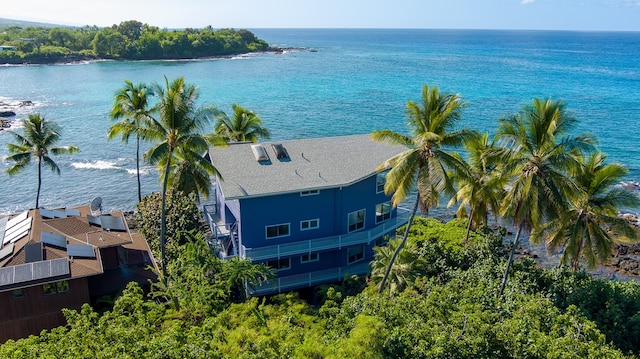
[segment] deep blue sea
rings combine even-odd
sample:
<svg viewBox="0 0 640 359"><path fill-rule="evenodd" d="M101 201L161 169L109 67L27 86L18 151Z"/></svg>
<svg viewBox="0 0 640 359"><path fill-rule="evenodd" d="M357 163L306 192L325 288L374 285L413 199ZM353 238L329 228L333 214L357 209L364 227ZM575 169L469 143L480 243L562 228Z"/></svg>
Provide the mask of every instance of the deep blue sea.
<svg viewBox="0 0 640 359"><path fill-rule="evenodd" d="M116 90L128 79L134 82L161 82L181 76L200 87L200 105L213 104L230 113L232 104L237 103L258 113L272 133L273 140L368 133L377 129L405 130L405 107L407 100L419 100L423 84L437 85L444 91L459 93L467 103L461 125L493 133L499 118L514 112L535 97L561 98L581 121L575 133L585 131L597 134L601 148L611 160L625 163L630 170L629 181L640 181L640 150L637 144L640 120L640 33L521 31L433 30L368 30L254 29L255 34L276 46L305 48L278 54L268 53L213 60L191 61L102 62L62 65L30 66L0 66L0 102L33 101L36 106L17 109L19 119L35 111L60 124L63 134L60 144L77 144L82 152L75 155L55 158L61 169L61 176L44 172L41 205L55 207L87 204L93 197L102 196L105 209L132 209L136 202L134 142L126 146L118 140L109 142L105 136L110 123L107 117ZM35 206L36 167L11 178L4 173L10 164L3 159L0 163L0 214L14 213ZM159 191L158 175L154 168L144 165L143 192ZM7 156L6 144L12 137L0 131L0 158Z"/></svg>

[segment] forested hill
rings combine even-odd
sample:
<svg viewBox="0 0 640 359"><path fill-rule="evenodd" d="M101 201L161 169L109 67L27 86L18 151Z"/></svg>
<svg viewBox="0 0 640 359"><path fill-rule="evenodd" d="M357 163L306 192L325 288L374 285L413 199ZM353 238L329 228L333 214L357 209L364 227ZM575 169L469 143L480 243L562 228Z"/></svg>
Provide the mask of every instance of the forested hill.
<svg viewBox="0 0 640 359"><path fill-rule="evenodd" d="M220 56L268 50L270 46L263 40L258 38L249 30L214 29L210 26L201 29L168 30L131 20L110 27L100 28L96 26L72 27L31 27L11 26L0 28L0 44L4 47L0 53L0 63L20 64L68 62L72 61L102 59L131 60L189 59Z"/></svg>

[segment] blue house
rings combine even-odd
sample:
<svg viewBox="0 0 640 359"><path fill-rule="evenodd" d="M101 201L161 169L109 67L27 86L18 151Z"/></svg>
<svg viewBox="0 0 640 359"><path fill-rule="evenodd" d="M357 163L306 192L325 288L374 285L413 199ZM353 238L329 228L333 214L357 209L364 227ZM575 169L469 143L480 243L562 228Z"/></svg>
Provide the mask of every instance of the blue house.
<svg viewBox="0 0 640 359"><path fill-rule="evenodd" d="M212 147L209 151L210 159L223 178L215 178L215 203L205 205L205 214L211 226L218 255L224 259L237 256L259 263L265 263L276 270L276 279L252 291L252 295L263 295L338 281L346 274L364 275L370 272L369 263L373 256L373 246L381 243L408 219L408 210L392 208L390 196L384 194L385 172L375 171L379 164L406 149L375 142L367 135L357 135L254 144L250 143L232 144L226 147Z"/></svg>

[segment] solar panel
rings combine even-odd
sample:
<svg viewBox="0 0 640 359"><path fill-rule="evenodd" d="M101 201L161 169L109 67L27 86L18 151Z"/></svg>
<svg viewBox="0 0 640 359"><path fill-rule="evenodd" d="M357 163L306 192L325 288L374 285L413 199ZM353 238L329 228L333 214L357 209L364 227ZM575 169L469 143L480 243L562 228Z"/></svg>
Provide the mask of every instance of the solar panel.
<svg viewBox="0 0 640 359"><path fill-rule="evenodd" d="M9 267L1 268L0 269L0 286L11 284L14 282L14 266Z"/></svg>
<svg viewBox="0 0 640 359"><path fill-rule="evenodd" d="M126 227L125 226L122 218L118 216L102 215L100 218L101 225L103 229L108 231L112 230L119 231L126 231Z"/></svg>
<svg viewBox="0 0 640 359"><path fill-rule="evenodd" d="M57 277L70 274L70 270L67 258L59 258L56 259L18 265L2 268L0 268L0 286L15 284L40 279Z"/></svg>
<svg viewBox="0 0 640 359"><path fill-rule="evenodd" d="M28 234L31 227L31 217L29 217L19 224L19 225L12 227L10 231L6 231L3 241L3 244L14 243L20 239Z"/></svg>
<svg viewBox="0 0 640 359"><path fill-rule="evenodd" d="M8 220L6 227L6 231L8 231L13 227L26 219L28 215L28 211L24 211L26 212L23 212L17 216L13 218Z"/></svg>
<svg viewBox="0 0 640 359"><path fill-rule="evenodd" d="M66 218L66 212L63 208L63 210L53 210L53 215L54 213L55 218Z"/></svg>
<svg viewBox="0 0 640 359"><path fill-rule="evenodd" d="M66 210L66 215L69 216L76 216L76 217L80 216L80 211L77 209L69 208L67 209Z"/></svg>
<svg viewBox="0 0 640 359"><path fill-rule="evenodd" d="M14 246L12 243L8 245L3 247L4 248L0 249L0 261L4 259L13 254Z"/></svg>
<svg viewBox="0 0 640 359"><path fill-rule="evenodd" d="M40 216L43 218L52 219L55 217L53 212L54 211L41 208L42 209L39 209Z"/></svg>
<svg viewBox="0 0 640 359"><path fill-rule="evenodd" d="M57 276L66 275L70 273L69 262L67 258L60 258L52 260L44 262L51 262L51 264L50 268L51 272L50 273L51 277Z"/></svg>
<svg viewBox="0 0 640 359"><path fill-rule="evenodd" d="M91 245L75 245L69 244L67 247L67 254L71 257L72 257L95 258L96 257L94 249L95 248Z"/></svg>
<svg viewBox="0 0 640 359"><path fill-rule="evenodd" d="M7 221L8 221L8 217L2 217L4 218L0 218L0 246L3 242L4 237Z"/></svg>
<svg viewBox="0 0 640 359"><path fill-rule="evenodd" d="M101 226L101 222L99 217L95 217L91 215L87 215L87 219L89 223L90 224L94 225Z"/></svg>
<svg viewBox="0 0 640 359"><path fill-rule="evenodd" d="M32 267L31 263L26 263L28 264L25 264L13 266L14 270L14 283L17 283L29 281L33 279L33 276Z"/></svg>
<svg viewBox="0 0 640 359"><path fill-rule="evenodd" d="M24 248L25 252L25 262L28 263L36 262L44 260L43 256L43 252L42 243L38 242L36 243L30 243L26 244Z"/></svg>
<svg viewBox="0 0 640 359"><path fill-rule="evenodd" d="M31 223L31 217L28 217L17 223L13 223L11 227L7 227L5 231L5 237L10 236L15 233L23 231L23 227L27 225L27 223Z"/></svg>
<svg viewBox="0 0 640 359"><path fill-rule="evenodd" d="M41 234L41 242L47 244L61 248L66 248L67 246L66 238L63 236L55 234L48 232L42 231Z"/></svg>

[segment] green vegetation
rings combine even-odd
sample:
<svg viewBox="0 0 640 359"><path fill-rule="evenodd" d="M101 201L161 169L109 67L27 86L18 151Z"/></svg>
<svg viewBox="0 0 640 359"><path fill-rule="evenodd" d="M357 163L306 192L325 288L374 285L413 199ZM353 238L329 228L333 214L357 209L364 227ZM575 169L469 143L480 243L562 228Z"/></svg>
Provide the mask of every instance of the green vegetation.
<svg viewBox="0 0 640 359"><path fill-rule="evenodd" d="M210 26L202 29L167 30L159 28L130 19L112 27L101 28L90 26L76 28L66 27L28 27L12 26L4 27L0 33L0 45L15 46L17 51L0 51L0 63L20 64L27 63L48 63L98 59L134 60L181 59L199 58L228 55L268 50L269 46L264 40L259 39L251 32L247 30L222 29L214 30Z"/></svg>
<svg viewBox="0 0 640 359"><path fill-rule="evenodd" d="M60 138L60 130L56 123L52 121L48 121L39 114L29 115L27 119L21 120L21 124L23 128L23 135L12 131L8 131L14 138L17 143L11 143L7 144L10 155L6 159L15 163L6 171L10 175L14 175L20 172L29 166L32 160L37 160L38 170L36 202L34 208L39 208L39 201L42 179L42 164L46 165L56 174L60 175L60 168L53 160L50 155L70 154L78 152L77 146L54 147Z"/></svg>
<svg viewBox="0 0 640 359"><path fill-rule="evenodd" d="M411 137L388 130L374 131L371 138L379 141L408 147L407 150L391 158L381 165L379 169L390 169L387 175L384 190L386 194L393 194L392 200L393 206L397 206L417 187L417 194L414 207L403 239L397 247L388 265L386 272L381 281L379 291L383 291L388 274L404 244L419 204L424 214L428 213L428 208L438 207L440 196L445 192L453 192L453 183L445 166L456 167L457 159L445 151L442 147L462 144L465 139L473 135L473 132L466 130L454 131L454 127L461 118L461 110L464 104L458 95L441 93L437 87L425 85L422 90L422 104L411 101L407 102L408 126L411 133Z"/></svg>
<svg viewBox="0 0 640 359"><path fill-rule="evenodd" d="M135 135L136 139L136 167L138 198L138 202L142 201L140 171L140 142L144 137L145 122L149 120L150 115L149 106L149 98L154 93L144 84L133 84L130 80L125 80L125 86L118 90L116 93L113 106L110 113L110 118L114 121L118 121L109 128L108 138L112 139L120 135L123 141L127 143L131 135Z"/></svg>
<svg viewBox="0 0 640 359"><path fill-rule="evenodd" d="M187 195L182 192L168 191L166 198L166 205L165 212L167 232L172 234L173 238L166 239L166 253L167 261L171 262L180 257L180 245L184 244L176 234L189 232L203 229L200 220L202 213L197 209L195 193ZM136 207L135 218L138 225L139 231L146 239L156 259L161 256L160 234L161 230L160 226L162 213L162 197L159 192L146 195Z"/></svg>
<svg viewBox="0 0 640 359"><path fill-rule="evenodd" d="M217 114L217 122L215 128L214 134L228 142L256 142L261 139L269 139L269 130L262 126L262 120L257 114L250 110L244 108L237 104L231 105L234 113L232 117L221 111Z"/></svg>
<svg viewBox="0 0 640 359"><path fill-rule="evenodd" d="M113 309L101 315L86 305L79 312L64 310L69 325L16 341L9 341L0 347L0 358L102 357L117 358L477 358L629 358L640 352L640 285L634 282L619 283L594 279L584 273L558 268L551 270L540 269L530 260L516 261L511 272L512 278L501 299L497 298L502 272L506 264L506 254L497 235L472 232L468 242L464 243L467 221L462 219L443 224L431 219L416 218L406 246L421 263L414 278L406 282L404 289L389 293L377 293L376 283L370 282L361 292L348 294L353 286L329 287L326 291L326 301L318 308L307 304L292 293L234 303L229 295L233 280L228 261L220 261L213 255L200 234L188 234L181 251L181 259L168 266L169 288L156 287L149 299L132 283L115 302ZM259 281L269 274L255 267L253 279Z"/></svg>

